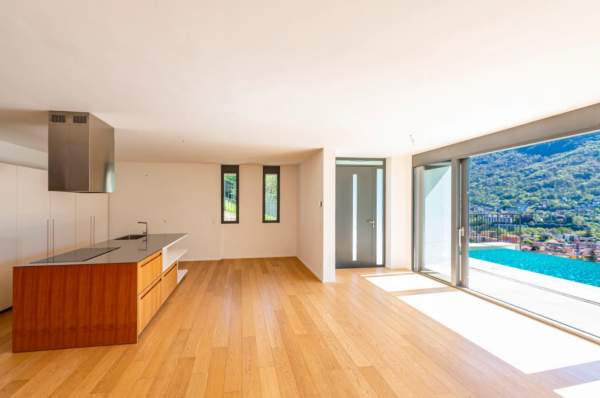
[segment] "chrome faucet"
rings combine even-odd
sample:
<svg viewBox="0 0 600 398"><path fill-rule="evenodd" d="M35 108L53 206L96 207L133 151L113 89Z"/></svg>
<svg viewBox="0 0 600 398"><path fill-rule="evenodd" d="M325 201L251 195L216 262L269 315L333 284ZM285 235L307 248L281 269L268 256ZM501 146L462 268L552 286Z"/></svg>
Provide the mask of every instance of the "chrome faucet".
<svg viewBox="0 0 600 398"><path fill-rule="evenodd" d="M146 228L146 229L145 233L142 229L142 231L146 236L147 238L148 236L148 223L146 222L138 222L138 224L145 224Z"/></svg>

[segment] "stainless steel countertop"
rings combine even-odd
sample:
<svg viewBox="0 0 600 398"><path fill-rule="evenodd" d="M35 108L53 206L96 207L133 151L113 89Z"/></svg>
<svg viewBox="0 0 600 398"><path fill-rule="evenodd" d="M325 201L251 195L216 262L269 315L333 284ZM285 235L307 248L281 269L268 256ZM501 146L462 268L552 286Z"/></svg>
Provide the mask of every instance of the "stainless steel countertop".
<svg viewBox="0 0 600 398"><path fill-rule="evenodd" d="M83 264L106 264L129 263L137 263L168 246L187 236L187 232L178 234L150 234L147 238L143 238L136 240L110 240L92 245L87 247L99 248L108 247L120 247L118 249L83 262L45 263L27 263L15 266L17 267L32 266L80 265Z"/></svg>

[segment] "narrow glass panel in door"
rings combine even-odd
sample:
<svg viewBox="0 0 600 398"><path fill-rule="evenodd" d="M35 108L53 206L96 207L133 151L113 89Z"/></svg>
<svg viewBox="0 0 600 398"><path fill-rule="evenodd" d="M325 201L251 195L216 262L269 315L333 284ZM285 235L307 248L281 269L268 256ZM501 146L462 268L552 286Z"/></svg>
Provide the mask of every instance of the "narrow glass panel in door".
<svg viewBox="0 0 600 398"><path fill-rule="evenodd" d="M451 191L452 183L451 162L447 161L420 167L416 174L421 176L416 181L416 187L419 191L416 222L421 225L414 230L421 236L416 237L420 253L417 256L417 270L447 282L451 282L451 239L452 235L451 224Z"/></svg>

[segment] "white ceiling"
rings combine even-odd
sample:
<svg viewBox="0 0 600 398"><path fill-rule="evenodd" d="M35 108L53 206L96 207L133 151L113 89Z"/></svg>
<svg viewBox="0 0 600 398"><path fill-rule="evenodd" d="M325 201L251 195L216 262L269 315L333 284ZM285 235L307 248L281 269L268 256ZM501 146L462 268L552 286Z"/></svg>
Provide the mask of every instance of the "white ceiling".
<svg viewBox="0 0 600 398"><path fill-rule="evenodd" d="M600 2L596 0L456 0L450 1L428 0L244 0L211 1L207 0L0 0L0 140L46 151L46 110L90 111L116 128L118 161L249 163L297 163L318 147L335 147L339 156L386 156L416 153L600 102ZM408 137L412 134L416 141L414 148Z"/></svg>

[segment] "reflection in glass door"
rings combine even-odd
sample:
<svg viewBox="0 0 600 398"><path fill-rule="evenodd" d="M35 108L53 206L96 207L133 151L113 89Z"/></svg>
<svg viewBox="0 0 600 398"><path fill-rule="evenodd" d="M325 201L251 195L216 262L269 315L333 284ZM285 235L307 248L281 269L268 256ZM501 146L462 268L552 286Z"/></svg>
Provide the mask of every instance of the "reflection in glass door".
<svg viewBox="0 0 600 398"><path fill-rule="evenodd" d="M429 275L449 283L451 282L452 236L452 170L451 161L422 166L415 168L415 270Z"/></svg>

